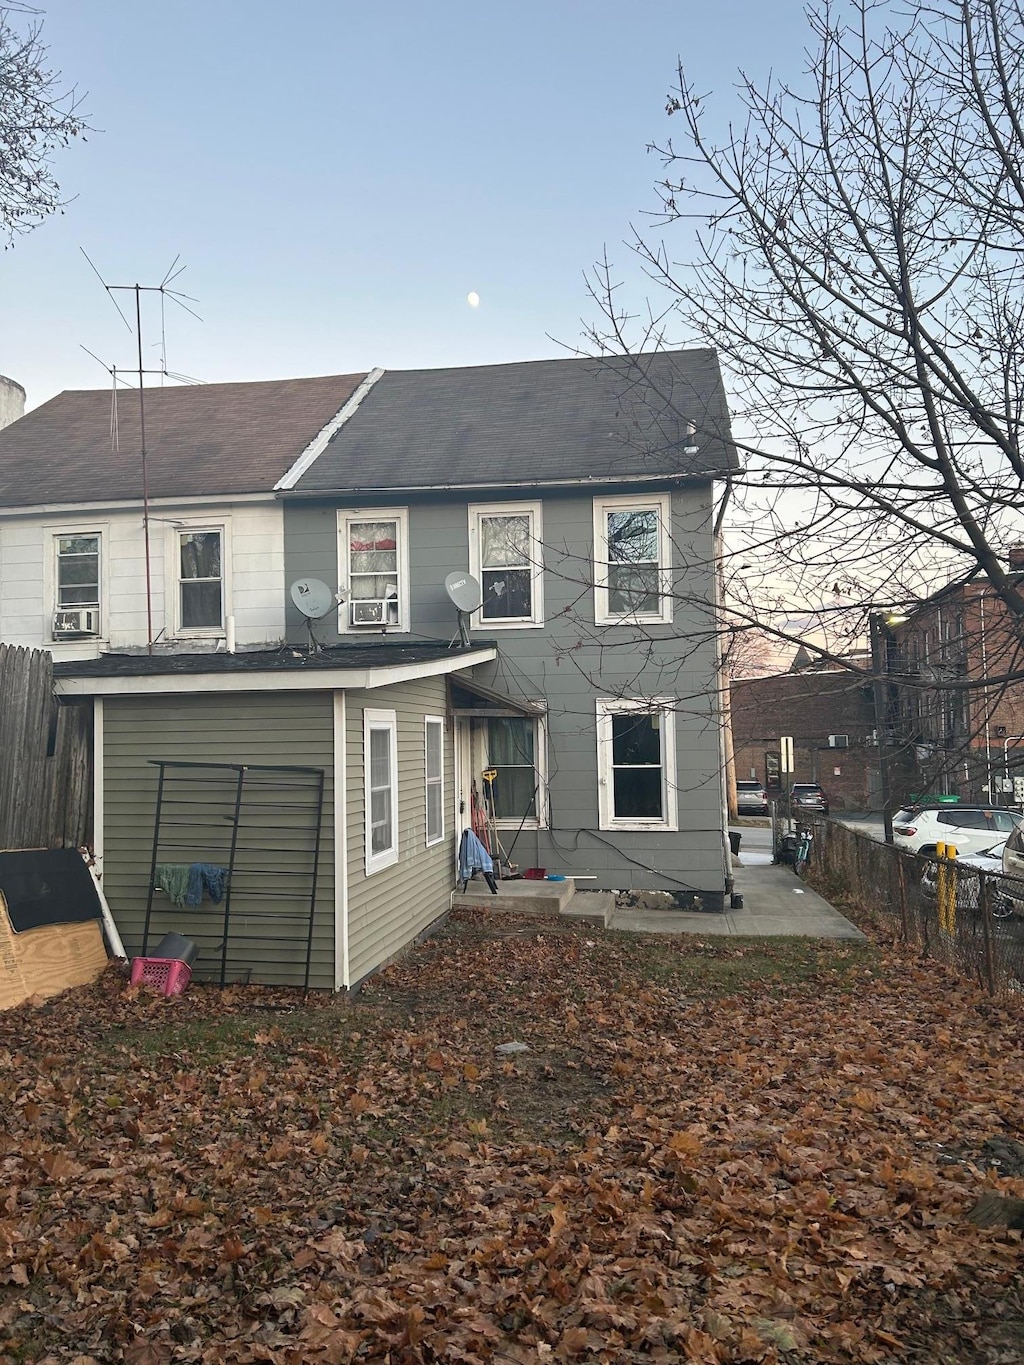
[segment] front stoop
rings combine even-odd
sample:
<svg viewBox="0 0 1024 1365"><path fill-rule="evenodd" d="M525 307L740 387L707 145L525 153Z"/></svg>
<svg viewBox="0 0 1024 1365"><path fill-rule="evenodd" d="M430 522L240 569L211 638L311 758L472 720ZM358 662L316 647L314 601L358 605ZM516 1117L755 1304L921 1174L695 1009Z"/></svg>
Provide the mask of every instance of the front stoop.
<svg viewBox="0 0 1024 1365"><path fill-rule="evenodd" d="M465 892L456 892L453 897L453 908L460 906L492 912L505 912L529 915L560 915L570 919L606 926L611 922L615 901L614 893L595 891L577 892L573 878L560 882L521 880L498 882L498 894L492 894L484 882L474 879Z"/></svg>

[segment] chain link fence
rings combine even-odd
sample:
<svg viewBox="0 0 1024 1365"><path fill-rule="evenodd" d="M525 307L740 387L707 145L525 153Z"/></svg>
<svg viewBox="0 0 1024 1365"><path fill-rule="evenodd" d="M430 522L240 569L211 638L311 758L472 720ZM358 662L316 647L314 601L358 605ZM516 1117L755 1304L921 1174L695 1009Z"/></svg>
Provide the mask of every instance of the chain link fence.
<svg viewBox="0 0 1024 1365"><path fill-rule="evenodd" d="M979 981L991 993L1024 992L1024 884L950 860L927 858L905 852L830 820L814 820L813 855L807 879L825 896L842 901L842 908L852 919L885 927L907 943L919 946L924 954L941 960Z"/></svg>

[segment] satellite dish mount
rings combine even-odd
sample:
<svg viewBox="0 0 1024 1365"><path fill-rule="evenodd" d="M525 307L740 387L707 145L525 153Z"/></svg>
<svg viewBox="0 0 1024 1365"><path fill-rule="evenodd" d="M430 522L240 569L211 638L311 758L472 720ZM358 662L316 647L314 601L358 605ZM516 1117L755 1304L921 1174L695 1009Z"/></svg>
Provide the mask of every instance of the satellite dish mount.
<svg viewBox="0 0 1024 1365"><path fill-rule="evenodd" d="M445 591L457 610L459 639L460 646L468 647L471 643L469 635L469 617L481 607L482 594L479 582L469 573L456 571L448 575L445 580Z"/></svg>
<svg viewBox="0 0 1024 1365"><path fill-rule="evenodd" d="M294 581L290 588L290 595L294 604L306 619L308 634L308 650L311 655L323 651L323 646L314 633L314 623L326 616L340 599L340 595L335 595L327 584L318 579L307 578Z"/></svg>

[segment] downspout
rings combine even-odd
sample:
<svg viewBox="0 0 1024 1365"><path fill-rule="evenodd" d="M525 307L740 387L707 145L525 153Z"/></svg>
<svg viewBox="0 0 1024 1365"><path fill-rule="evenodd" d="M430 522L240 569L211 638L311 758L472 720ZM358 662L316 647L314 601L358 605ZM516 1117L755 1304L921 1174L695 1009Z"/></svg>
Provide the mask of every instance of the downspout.
<svg viewBox="0 0 1024 1365"><path fill-rule="evenodd" d="M989 803L996 804L995 795L992 789L993 783L992 774L990 733L991 711L988 699L987 684L988 675L985 606L985 590L983 586L979 594L981 656L982 676L986 684L982 691L982 701L984 708L984 727L987 789ZM968 723L968 743L974 726Z"/></svg>
<svg viewBox="0 0 1024 1365"><path fill-rule="evenodd" d="M726 894L731 895L733 891L732 860L731 845L728 834L729 819L737 810L735 760L731 715L731 690L725 673L721 623L721 608L725 597L723 527L726 510L731 496L732 482L727 478L713 529L714 579L714 609L716 621L715 642L719 697L720 755L723 777L721 785L723 849Z"/></svg>

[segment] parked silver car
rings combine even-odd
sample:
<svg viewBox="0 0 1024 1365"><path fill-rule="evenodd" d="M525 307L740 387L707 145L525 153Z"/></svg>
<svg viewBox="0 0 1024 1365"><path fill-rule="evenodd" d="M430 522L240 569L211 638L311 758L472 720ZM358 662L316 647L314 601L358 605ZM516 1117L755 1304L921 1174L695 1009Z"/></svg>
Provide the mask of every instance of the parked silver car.
<svg viewBox="0 0 1024 1365"><path fill-rule="evenodd" d="M760 782L755 780L737 780L736 786L737 796L737 813L745 815L759 815L768 814L770 809L767 792Z"/></svg>

